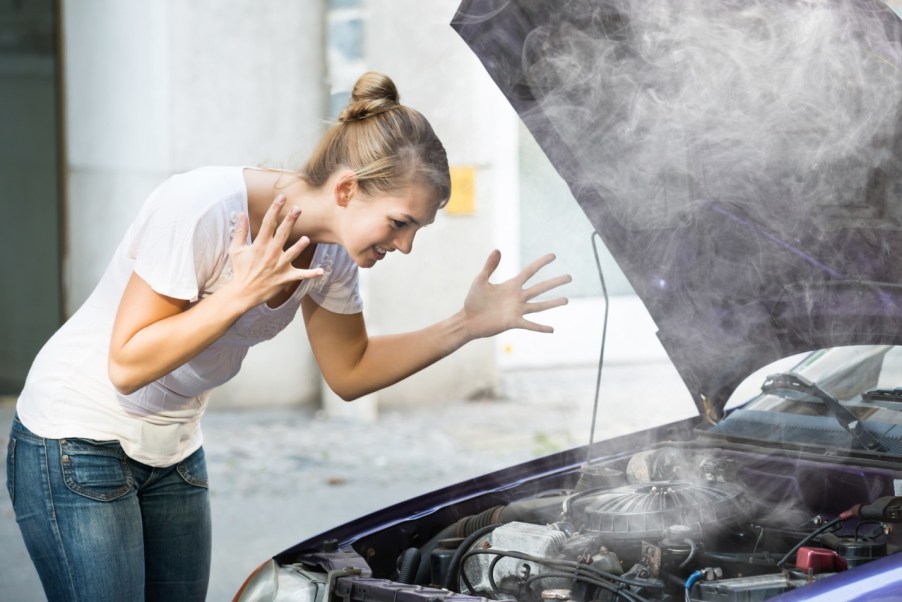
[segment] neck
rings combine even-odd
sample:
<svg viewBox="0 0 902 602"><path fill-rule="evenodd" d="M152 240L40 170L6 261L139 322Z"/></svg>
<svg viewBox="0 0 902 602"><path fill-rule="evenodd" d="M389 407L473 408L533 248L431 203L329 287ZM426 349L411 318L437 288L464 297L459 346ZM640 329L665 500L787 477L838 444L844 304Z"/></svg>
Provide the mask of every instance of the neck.
<svg viewBox="0 0 902 602"><path fill-rule="evenodd" d="M263 218L277 195L282 194L287 198L278 218L279 224L292 206L299 206L302 212L286 244L290 246L302 236L307 236L313 244L322 243L332 243L337 241L333 225L334 214L328 191L328 185L315 190L293 172L263 168L245 168L244 177L248 192L248 204L249 222L252 239L256 237L262 223Z"/></svg>

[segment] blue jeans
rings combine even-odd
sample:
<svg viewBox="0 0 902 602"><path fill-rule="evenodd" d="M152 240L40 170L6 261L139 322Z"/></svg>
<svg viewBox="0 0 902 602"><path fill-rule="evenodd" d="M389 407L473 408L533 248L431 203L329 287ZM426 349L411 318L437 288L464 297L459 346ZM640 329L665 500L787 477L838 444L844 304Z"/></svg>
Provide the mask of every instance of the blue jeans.
<svg viewBox="0 0 902 602"><path fill-rule="evenodd" d="M206 467L202 448L180 463L163 469L148 466L127 457L118 442L81 439L46 439L33 434L16 417L12 425L7 458L7 487L26 546L50 601L204 601L209 578L211 550L211 526Z"/></svg>

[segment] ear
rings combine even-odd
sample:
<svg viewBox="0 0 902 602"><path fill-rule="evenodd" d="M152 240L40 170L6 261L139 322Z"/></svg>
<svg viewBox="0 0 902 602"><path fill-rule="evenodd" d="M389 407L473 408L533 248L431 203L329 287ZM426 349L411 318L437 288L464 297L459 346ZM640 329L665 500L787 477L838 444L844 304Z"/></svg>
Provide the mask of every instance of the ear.
<svg viewBox="0 0 902 602"><path fill-rule="evenodd" d="M351 170L347 170L339 176L333 190L334 197L336 204L342 207L346 207L351 199L357 194L357 178Z"/></svg>

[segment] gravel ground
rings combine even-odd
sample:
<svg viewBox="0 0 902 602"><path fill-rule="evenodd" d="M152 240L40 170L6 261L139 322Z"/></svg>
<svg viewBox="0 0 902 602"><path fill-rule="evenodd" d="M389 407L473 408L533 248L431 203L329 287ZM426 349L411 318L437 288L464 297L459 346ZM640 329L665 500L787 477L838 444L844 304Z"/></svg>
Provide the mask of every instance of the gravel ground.
<svg viewBox="0 0 902 602"><path fill-rule="evenodd" d="M331 418L320 413L294 409L215 410L215 400L203 423L210 481L213 518L213 567L208 601L229 600L250 571L274 554L324 530L393 503L509 465L588 442L595 384L595 368L581 368L511 372L503 377L500 399L462 400L442 406L383 413L373 422ZM605 366L596 440L675 420L694 413L686 391L671 366L665 365ZM0 599L27 602L44 600L36 574L22 543L7 495L0 495ZM0 403L0 442L5 450L8 427L14 412L12 403ZM5 461L0 469L0 480L5 483Z"/></svg>

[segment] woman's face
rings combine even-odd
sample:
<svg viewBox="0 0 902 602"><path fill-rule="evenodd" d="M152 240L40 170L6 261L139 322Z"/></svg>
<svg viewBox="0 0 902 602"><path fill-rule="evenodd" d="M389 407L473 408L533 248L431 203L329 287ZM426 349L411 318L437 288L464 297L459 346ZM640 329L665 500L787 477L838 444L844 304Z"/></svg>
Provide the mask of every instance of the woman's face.
<svg viewBox="0 0 902 602"><path fill-rule="evenodd" d="M419 230L434 221L438 207L428 188L420 185L411 185L403 192L395 194L376 193L368 196L358 190L345 207L342 215L341 244L360 267L372 267L388 253L397 250L405 254L412 250L414 238Z"/></svg>

